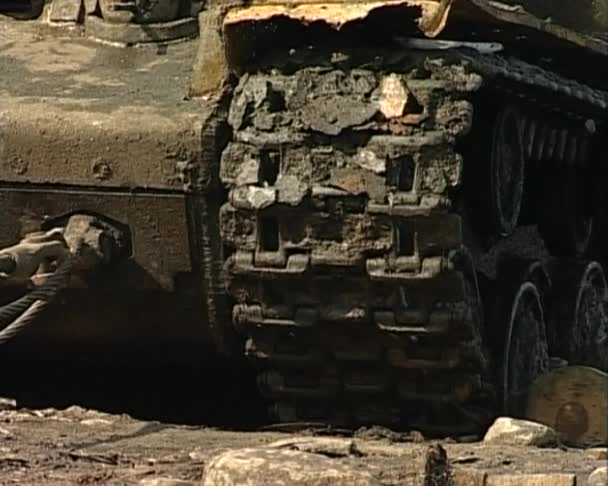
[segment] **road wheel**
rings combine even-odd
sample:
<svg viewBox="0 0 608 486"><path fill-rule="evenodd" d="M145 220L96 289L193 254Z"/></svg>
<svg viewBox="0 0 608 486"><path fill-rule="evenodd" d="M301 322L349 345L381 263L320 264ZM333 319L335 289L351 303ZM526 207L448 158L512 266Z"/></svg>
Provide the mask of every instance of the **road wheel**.
<svg viewBox="0 0 608 486"><path fill-rule="evenodd" d="M558 261L549 266L554 285L551 295L548 319L556 337L554 342L550 342L551 354L564 359L570 364L589 366L608 371L608 287L602 267L598 262Z"/></svg>
<svg viewBox="0 0 608 486"><path fill-rule="evenodd" d="M522 139L521 119L518 109L511 105L506 105L499 109L488 110L488 115L481 113L476 139L479 143L472 144L465 159L465 179L467 198L477 225L484 233L503 237L511 234L518 224L522 202L525 176L525 163Z"/></svg>
<svg viewBox="0 0 608 486"><path fill-rule="evenodd" d="M548 369L549 357L545 329L544 314L540 294L535 284L530 281L526 281L515 287L515 291L508 294L500 295L497 310L498 321L494 324L499 326L502 345L498 352L497 381L499 404L502 413L511 416L522 416L525 410L525 400L528 389L535 379Z"/></svg>

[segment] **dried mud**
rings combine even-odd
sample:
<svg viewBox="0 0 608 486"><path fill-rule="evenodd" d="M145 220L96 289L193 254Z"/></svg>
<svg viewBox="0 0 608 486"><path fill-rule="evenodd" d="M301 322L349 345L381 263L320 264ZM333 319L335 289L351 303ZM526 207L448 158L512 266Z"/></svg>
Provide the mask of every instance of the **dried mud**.
<svg viewBox="0 0 608 486"><path fill-rule="evenodd" d="M0 411L0 485L32 484L59 485L88 484L106 484L119 485L146 484L145 480L168 477L198 484L202 477L205 464L216 454L231 448L256 447L293 436L285 433L224 431L203 426L183 426L153 421L136 420L126 415L113 415L73 406L66 409L8 410ZM483 470L491 474L550 473L558 472L576 474L580 484L584 484L589 473L604 462L588 452L577 450L522 448L442 441L453 469ZM413 443L393 441L415 439L415 435L406 437L386 434L381 433L373 439L354 438L366 447L388 445L398 448L413 448ZM355 460L363 462L364 469L374 461L374 457L363 454Z"/></svg>

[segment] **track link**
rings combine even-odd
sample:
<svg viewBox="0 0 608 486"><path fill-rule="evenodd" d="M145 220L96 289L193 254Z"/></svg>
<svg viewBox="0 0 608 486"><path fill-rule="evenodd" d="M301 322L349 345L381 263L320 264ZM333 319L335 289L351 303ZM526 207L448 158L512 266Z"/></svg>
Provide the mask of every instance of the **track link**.
<svg viewBox="0 0 608 486"><path fill-rule="evenodd" d="M483 321L474 268L462 241L461 217L456 213L449 195L461 182L464 161L455 148L457 141L472 130L473 97L483 84L483 76L499 76L516 85L521 79L509 79L509 70L495 72L486 58L468 51L444 53L410 51L379 62L377 55L372 67L362 59L336 62L319 61L244 75L235 91L229 117L234 136L222 155L221 178L230 191L220 217L230 295L235 299L233 322L246 340L246 353L258 367L258 386L270 403L270 417L281 422L320 422L344 426L375 424L412 427L443 434L479 432L491 419L492 379L484 339ZM602 106L593 104L604 95L569 85L564 94L579 93L592 112ZM538 72L534 80L544 90L559 84L551 74L545 87Z"/></svg>

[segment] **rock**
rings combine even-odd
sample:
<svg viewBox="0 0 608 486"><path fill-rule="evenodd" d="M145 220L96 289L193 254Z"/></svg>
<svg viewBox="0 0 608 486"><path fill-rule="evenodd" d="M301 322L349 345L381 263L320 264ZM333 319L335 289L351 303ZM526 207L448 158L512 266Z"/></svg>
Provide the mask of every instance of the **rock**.
<svg viewBox="0 0 608 486"><path fill-rule="evenodd" d="M58 415L56 416L47 417L48 420L58 422L72 422L73 420L73 419L66 417Z"/></svg>
<svg viewBox="0 0 608 486"><path fill-rule="evenodd" d="M110 418L113 416L107 413L92 409L86 409L85 411L85 415L90 418Z"/></svg>
<svg viewBox="0 0 608 486"><path fill-rule="evenodd" d="M449 484L449 478L446 453L440 446L413 446L409 449L386 445L378 447L351 439L306 437L302 438L294 437L257 448L249 448L227 451L212 458L205 466L202 486L230 486L237 485L258 486L281 484L292 486L318 486L330 484L334 486L380 486L386 484L406 484L412 486L426 485L443 486Z"/></svg>
<svg viewBox="0 0 608 486"><path fill-rule="evenodd" d="M81 407L76 405L73 405L68 407L63 410L63 414L77 417L79 416L83 416L87 414L87 410Z"/></svg>
<svg viewBox="0 0 608 486"><path fill-rule="evenodd" d="M112 425L113 422L105 419L97 418L93 418L91 419L87 419L79 421L81 425L90 426L105 426Z"/></svg>
<svg viewBox="0 0 608 486"><path fill-rule="evenodd" d="M551 428L535 422L504 417L497 419L487 432L484 438L485 443L501 444L519 446L528 446L545 447L556 446L558 443L558 437L556 432Z"/></svg>
<svg viewBox="0 0 608 486"><path fill-rule="evenodd" d="M591 473L587 480L587 486L606 486L608 483L608 467L604 466L596 469Z"/></svg>
<svg viewBox="0 0 608 486"><path fill-rule="evenodd" d="M331 483L334 486L379 486L370 473L356 469L350 466L320 455L295 450L285 449L244 449L229 451L217 456L211 460L205 469L202 486L234 486L246 484L250 486L263 486L272 484L307 485L313 486Z"/></svg>
<svg viewBox="0 0 608 486"><path fill-rule="evenodd" d="M7 411L14 410L17 408L17 404L15 399L6 398L0 397L0 411Z"/></svg>
<svg viewBox="0 0 608 486"><path fill-rule="evenodd" d="M203 451L199 450L192 450L188 455L188 456L192 461L204 463L208 456Z"/></svg>
<svg viewBox="0 0 608 486"><path fill-rule="evenodd" d="M488 475L484 486L577 486L576 475L574 474L551 473L545 474L527 474L496 474Z"/></svg>
<svg viewBox="0 0 608 486"><path fill-rule="evenodd" d="M397 118L403 116L407 102L409 97L409 93L403 81L399 75L392 74L382 79L379 89L379 111L388 119Z"/></svg>
<svg viewBox="0 0 608 486"><path fill-rule="evenodd" d="M140 486L195 486L195 482L181 480L172 478L148 478L140 481Z"/></svg>
<svg viewBox="0 0 608 486"><path fill-rule="evenodd" d="M378 174L382 174L386 172L386 158L378 157L372 150L366 149L360 149L357 155L355 160L359 166L365 169L370 170Z"/></svg>
<svg viewBox="0 0 608 486"><path fill-rule="evenodd" d="M597 460L608 460L608 448L604 447L598 447L594 448L591 448L586 450L587 454L588 454L592 457Z"/></svg>
<svg viewBox="0 0 608 486"><path fill-rule="evenodd" d="M275 203L276 199L276 192L274 188L265 188L250 186L246 189L248 190L247 199L249 203L253 209L260 210L269 206Z"/></svg>

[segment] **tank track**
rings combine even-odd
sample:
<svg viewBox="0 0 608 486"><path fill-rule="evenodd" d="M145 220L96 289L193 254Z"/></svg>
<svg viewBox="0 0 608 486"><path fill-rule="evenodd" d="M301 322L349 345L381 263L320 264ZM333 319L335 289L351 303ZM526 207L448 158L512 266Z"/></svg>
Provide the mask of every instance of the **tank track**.
<svg viewBox="0 0 608 486"><path fill-rule="evenodd" d="M536 97L529 102L544 107L543 92L567 101L559 106L585 107L590 114L603 113L608 96L516 60L464 50L438 52L410 50L406 52L356 54L313 59L314 55L243 76L235 91L229 118L234 134L221 159L221 179L229 190L229 200L221 210L221 228L230 295L235 299L233 323L246 339L246 353L257 364L259 389L270 402L270 417L280 422L320 422L343 426L375 424L406 427L444 434L477 432L489 423L494 405L492 368L484 341L483 320L473 261L466 251L461 218L450 196L462 183L463 158L457 151L457 141L470 133L473 121L473 99L486 81L509 95L521 84ZM541 135L528 133L531 154ZM405 109L406 117L393 116Z"/></svg>

